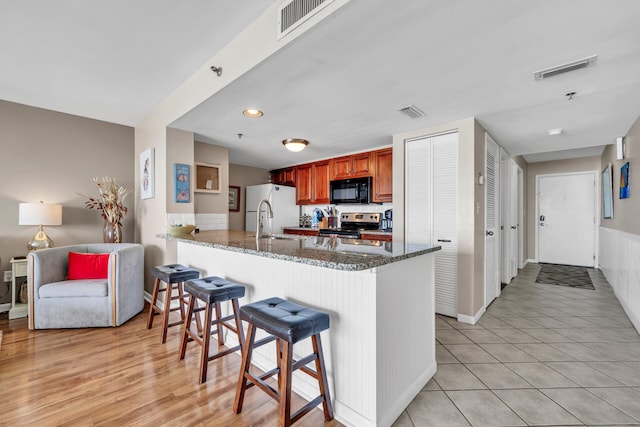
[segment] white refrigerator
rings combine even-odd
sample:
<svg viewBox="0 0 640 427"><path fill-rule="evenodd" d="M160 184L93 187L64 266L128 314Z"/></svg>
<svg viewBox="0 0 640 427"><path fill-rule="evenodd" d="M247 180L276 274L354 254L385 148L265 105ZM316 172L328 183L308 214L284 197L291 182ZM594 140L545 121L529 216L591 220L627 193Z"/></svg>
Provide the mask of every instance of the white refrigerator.
<svg viewBox="0 0 640 427"><path fill-rule="evenodd" d="M298 226L299 222L299 208L296 204L296 188L273 184L260 184L262 185L247 186L245 204L246 208L245 231L256 231L256 219L258 203L263 199L267 199L271 204L273 212L273 218L269 218L266 204L263 204L260 214L262 221L264 233L282 233L284 227Z"/></svg>

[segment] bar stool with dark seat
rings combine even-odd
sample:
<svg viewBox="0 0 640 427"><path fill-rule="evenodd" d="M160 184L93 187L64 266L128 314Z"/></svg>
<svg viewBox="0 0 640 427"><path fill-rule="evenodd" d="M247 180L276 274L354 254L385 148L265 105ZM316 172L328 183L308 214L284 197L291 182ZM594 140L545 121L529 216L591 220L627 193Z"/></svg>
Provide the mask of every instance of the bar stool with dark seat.
<svg viewBox="0 0 640 427"><path fill-rule="evenodd" d="M147 326L148 330L152 328L154 316L157 314L161 314L163 318L162 327L162 343L166 343L167 332L168 328L173 326L182 325L185 318L185 307L187 304L183 289L183 282L188 280L197 279L200 275L198 270L192 269L180 264L172 264L168 265L156 266L151 269L151 274L155 277L154 286L149 312ZM169 322L169 316L171 312L179 310L181 317L180 321ZM163 309L157 305L158 294L166 291L166 293ZM171 302L175 300L179 300L178 307L171 307ZM177 295L172 295L173 290L177 291ZM165 282L165 286L161 288L161 282Z"/></svg>
<svg viewBox="0 0 640 427"><path fill-rule="evenodd" d="M244 345L244 332L242 328L238 299L245 296L245 287L218 277L213 276L189 281L184 284L185 290L190 296L182 333L179 360L184 359L188 341L196 341L201 347L200 374L199 380L200 384L206 381L208 362L223 356L242 349ZM218 347L224 346L223 326L237 334L239 345L219 351L213 355L209 355L210 339L212 334L217 334ZM204 328L200 334L200 328L196 331L192 330L192 317L200 318L198 312L205 310ZM221 302L231 301L233 313L222 318L221 307ZM196 303L199 299L206 304L202 307L198 307ZM227 323L233 318L235 325ZM217 328L212 332L212 326ZM215 317L213 312L215 308Z"/></svg>
<svg viewBox="0 0 640 427"><path fill-rule="evenodd" d="M241 319L249 323L234 405L234 410L237 414L241 412L246 389L256 385L279 403L279 426L290 426L319 404L323 404L325 421L333 420L333 411L329 393L320 336L320 332L329 328L329 315L277 297L267 299L244 305L240 310ZM318 380L320 395L291 415L291 400L292 372L299 369ZM278 353L276 368L259 376L250 373L251 358L254 348L273 340L275 336ZM293 360L293 344L309 337L312 339L313 353L298 360ZM271 387L264 380L278 373L278 391ZM272 335L255 343L256 328L259 328ZM305 366L315 360L315 371Z"/></svg>

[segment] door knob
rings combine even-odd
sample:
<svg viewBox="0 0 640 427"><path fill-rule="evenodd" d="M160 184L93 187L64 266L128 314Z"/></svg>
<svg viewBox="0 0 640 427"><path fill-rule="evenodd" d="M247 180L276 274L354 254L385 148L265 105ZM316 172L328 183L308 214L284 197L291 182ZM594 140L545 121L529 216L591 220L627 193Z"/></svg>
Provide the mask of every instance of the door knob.
<svg viewBox="0 0 640 427"><path fill-rule="evenodd" d="M517 229L517 226L511 226L511 229Z"/></svg>
<svg viewBox="0 0 640 427"><path fill-rule="evenodd" d="M495 235L494 234L494 232L492 231L488 231L487 230L486 235L491 236Z"/></svg>
<svg viewBox="0 0 640 427"><path fill-rule="evenodd" d="M540 225L541 227L545 226L545 223L541 222L540 221Z"/></svg>

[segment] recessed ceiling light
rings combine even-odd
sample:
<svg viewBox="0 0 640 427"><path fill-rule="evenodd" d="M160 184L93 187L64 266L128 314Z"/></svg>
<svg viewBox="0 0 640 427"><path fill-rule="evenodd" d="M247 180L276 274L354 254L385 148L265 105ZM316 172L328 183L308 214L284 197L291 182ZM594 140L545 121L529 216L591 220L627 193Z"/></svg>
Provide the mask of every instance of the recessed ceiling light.
<svg viewBox="0 0 640 427"><path fill-rule="evenodd" d="M282 141L283 144L289 151L296 152L302 151L310 143L306 140L297 138L290 138Z"/></svg>
<svg viewBox="0 0 640 427"><path fill-rule="evenodd" d="M248 117L253 117L251 118L259 117L263 116L263 112L261 110L255 109L245 109L244 111L243 109L243 114Z"/></svg>
<svg viewBox="0 0 640 427"><path fill-rule="evenodd" d="M556 128L554 129L550 129L547 131L548 135L553 136L559 135L563 133L563 129L561 128Z"/></svg>

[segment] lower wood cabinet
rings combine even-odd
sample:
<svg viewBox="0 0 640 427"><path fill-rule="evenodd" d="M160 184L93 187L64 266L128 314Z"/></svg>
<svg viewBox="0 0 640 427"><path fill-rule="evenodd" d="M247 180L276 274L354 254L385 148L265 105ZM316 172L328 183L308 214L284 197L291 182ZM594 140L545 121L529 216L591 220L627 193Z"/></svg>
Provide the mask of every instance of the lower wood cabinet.
<svg viewBox="0 0 640 427"><path fill-rule="evenodd" d="M380 241L391 242L392 240L392 235L390 234L367 234L366 232L362 232L360 238L363 240L369 240Z"/></svg>
<svg viewBox="0 0 640 427"><path fill-rule="evenodd" d="M318 229L310 229L288 228L284 228L283 231L284 234L302 235L309 236L317 236L318 234Z"/></svg>

